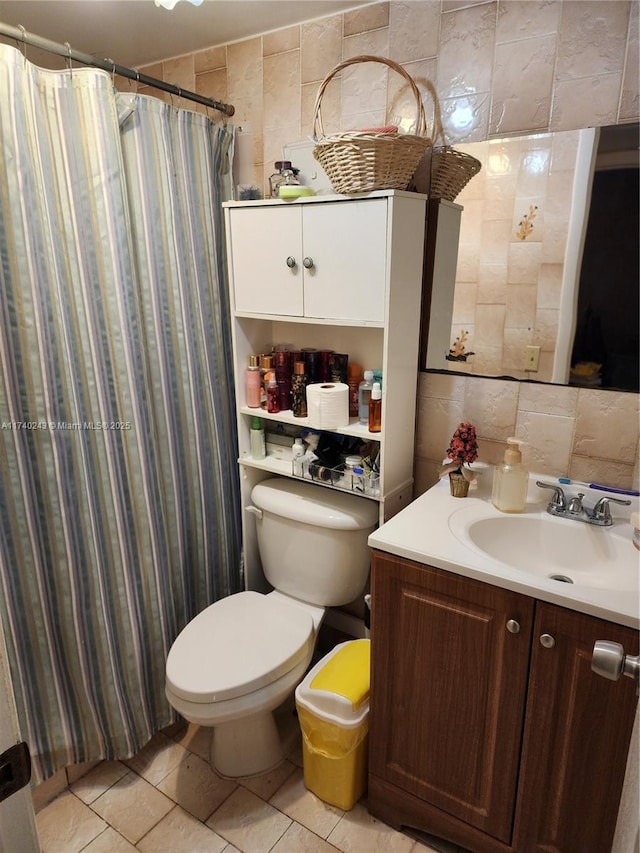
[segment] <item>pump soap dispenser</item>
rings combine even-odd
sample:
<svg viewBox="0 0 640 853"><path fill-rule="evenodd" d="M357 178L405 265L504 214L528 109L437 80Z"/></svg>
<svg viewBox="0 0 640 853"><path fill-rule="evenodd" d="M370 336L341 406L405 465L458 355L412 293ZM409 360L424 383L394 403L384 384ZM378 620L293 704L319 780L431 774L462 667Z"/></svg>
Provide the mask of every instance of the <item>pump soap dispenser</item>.
<svg viewBox="0 0 640 853"><path fill-rule="evenodd" d="M507 440L507 448L504 455L504 462L495 468L492 493L492 501L495 507L504 512L522 512L526 506L528 486L528 472L523 466L520 448L521 440L510 436Z"/></svg>

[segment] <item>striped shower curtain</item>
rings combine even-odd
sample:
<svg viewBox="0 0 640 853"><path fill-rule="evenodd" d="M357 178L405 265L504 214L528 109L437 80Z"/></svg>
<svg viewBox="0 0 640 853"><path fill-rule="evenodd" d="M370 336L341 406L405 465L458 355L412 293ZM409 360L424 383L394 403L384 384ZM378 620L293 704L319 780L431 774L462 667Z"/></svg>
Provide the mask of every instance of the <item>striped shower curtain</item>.
<svg viewBox="0 0 640 853"><path fill-rule="evenodd" d="M37 69L12 47L0 44L0 607L23 737L30 743L36 782L71 763L130 756L174 718L164 696L164 666L170 644L184 624L208 604L240 587L240 527L228 310L224 274L220 205L234 134L204 116L171 107L152 98L115 94L108 74L90 69L56 72Z"/></svg>

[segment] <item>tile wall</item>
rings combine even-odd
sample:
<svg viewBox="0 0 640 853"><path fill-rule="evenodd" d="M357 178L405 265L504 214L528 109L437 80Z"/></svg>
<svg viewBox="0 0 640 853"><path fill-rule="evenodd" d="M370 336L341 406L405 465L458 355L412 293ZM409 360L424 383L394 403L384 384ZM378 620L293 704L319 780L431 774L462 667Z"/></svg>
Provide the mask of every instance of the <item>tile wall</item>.
<svg viewBox="0 0 640 853"><path fill-rule="evenodd" d="M432 125L434 113L432 90L438 98L446 140L451 143L479 141L508 134L578 128L639 120L639 3L622 0L414 0L371 3L358 9L147 66L145 72L208 96L234 104L249 152L240 180L263 186L284 145L305 139L312 133L315 97L321 80L340 60L364 53L385 56L401 63L418 83ZM529 384L481 378L422 374L419 383L419 416L416 452L416 477L418 493L433 483L451 434L460 419L473 420L478 428L482 458L492 463L498 459L500 441L515 432L527 441L523 455L532 470L638 488L638 395ZM412 117L416 104L400 77L382 66L365 63L348 69L329 83L322 100L322 119L326 132L383 123L388 116Z"/></svg>

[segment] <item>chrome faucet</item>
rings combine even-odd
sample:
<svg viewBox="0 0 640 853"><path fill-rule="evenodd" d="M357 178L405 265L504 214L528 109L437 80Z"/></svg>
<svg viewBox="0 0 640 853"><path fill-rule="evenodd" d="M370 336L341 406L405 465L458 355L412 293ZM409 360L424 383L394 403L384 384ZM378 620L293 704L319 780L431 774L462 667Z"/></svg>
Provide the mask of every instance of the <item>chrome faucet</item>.
<svg viewBox="0 0 640 853"><path fill-rule="evenodd" d="M615 498L609 495L604 496L598 500L592 509L584 506L582 502L585 493L579 493L568 500L561 487L536 480L536 485L541 488L553 490L554 493L547 507L547 512L552 515L584 522L598 526L611 526L613 522L610 509L611 502L627 506L631 504L630 500Z"/></svg>

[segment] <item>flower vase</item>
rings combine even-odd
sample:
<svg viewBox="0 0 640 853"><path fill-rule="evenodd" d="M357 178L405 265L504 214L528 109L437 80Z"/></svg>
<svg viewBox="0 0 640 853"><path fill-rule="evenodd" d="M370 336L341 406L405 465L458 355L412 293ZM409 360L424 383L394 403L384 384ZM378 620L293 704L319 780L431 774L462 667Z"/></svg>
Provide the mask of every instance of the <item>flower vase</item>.
<svg viewBox="0 0 640 853"><path fill-rule="evenodd" d="M450 489L451 495L455 497L465 497L468 495L469 487L469 481L459 472L449 472Z"/></svg>

